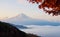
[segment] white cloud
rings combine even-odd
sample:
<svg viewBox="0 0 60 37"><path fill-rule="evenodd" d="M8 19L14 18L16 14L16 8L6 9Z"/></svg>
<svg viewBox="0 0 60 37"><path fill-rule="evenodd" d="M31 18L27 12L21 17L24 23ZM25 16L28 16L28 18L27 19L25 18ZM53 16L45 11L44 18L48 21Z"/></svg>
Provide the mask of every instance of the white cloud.
<svg viewBox="0 0 60 37"><path fill-rule="evenodd" d="M50 37L60 37L59 33L60 35L60 26L40 26L34 25L30 25L26 27L30 27L32 29L20 29L23 31L29 33L38 34L39 36Z"/></svg>

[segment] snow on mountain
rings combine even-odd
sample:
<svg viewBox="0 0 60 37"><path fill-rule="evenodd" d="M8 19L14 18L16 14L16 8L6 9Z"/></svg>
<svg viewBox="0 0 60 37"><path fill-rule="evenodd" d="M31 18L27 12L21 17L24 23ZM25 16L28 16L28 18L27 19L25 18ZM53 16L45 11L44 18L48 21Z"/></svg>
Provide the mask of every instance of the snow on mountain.
<svg viewBox="0 0 60 37"><path fill-rule="evenodd" d="M60 24L59 22L48 21L44 20L34 19L22 13L23 14L20 14L14 17L5 19L3 20L2 21L14 24L19 25L50 25L55 26L59 26Z"/></svg>
<svg viewBox="0 0 60 37"><path fill-rule="evenodd" d="M29 19L29 17L22 13L23 14L20 14L14 17L5 19L3 20L2 21L14 24L22 24L20 23L27 19Z"/></svg>

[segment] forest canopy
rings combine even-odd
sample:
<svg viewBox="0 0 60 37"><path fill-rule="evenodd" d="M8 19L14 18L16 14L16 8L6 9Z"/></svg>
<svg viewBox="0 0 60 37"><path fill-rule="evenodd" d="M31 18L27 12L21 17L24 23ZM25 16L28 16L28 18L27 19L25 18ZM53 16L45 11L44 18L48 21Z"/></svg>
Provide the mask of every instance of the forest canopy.
<svg viewBox="0 0 60 37"><path fill-rule="evenodd" d="M46 13L51 14L54 16L60 15L60 0L28 0L29 2L36 3L38 4L38 8L41 9L43 9ZM39 4L40 3L42 4Z"/></svg>

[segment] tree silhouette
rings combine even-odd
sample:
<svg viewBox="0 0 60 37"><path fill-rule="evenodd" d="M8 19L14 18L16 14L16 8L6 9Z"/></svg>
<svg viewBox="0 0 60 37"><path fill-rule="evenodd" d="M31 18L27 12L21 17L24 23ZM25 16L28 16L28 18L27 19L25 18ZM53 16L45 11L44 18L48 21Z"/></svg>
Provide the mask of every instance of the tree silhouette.
<svg viewBox="0 0 60 37"><path fill-rule="evenodd" d="M53 16L56 15L54 16L60 15L60 0L28 0L29 2L36 3L38 4L39 9L43 9L43 10L47 12L45 13L52 14ZM39 4L40 2L42 4Z"/></svg>
<svg viewBox="0 0 60 37"><path fill-rule="evenodd" d="M40 37L40 36L33 34L29 34L24 32L20 30L14 26L13 25L13 24L2 22L0 20L0 37Z"/></svg>

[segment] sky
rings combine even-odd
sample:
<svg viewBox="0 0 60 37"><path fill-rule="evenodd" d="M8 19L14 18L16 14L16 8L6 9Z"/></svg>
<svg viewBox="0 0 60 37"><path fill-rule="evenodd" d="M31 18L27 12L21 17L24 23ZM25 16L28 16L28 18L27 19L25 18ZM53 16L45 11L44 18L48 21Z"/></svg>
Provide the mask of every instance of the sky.
<svg viewBox="0 0 60 37"><path fill-rule="evenodd" d="M0 21L2 19L2 20L6 18L11 18L17 16L17 15L22 14L22 13L26 15L29 17L33 18L33 19L39 19L37 20L36 23L38 20L46 20L46 21L51 21L51 22L60 22L60 15L56 16L49 15L45 13L43 10L38 8L38 5L36 4L29 3L29 1L26 0L0 0ZM60 37L59 33L60 34L60 26L57 26L57 27L53 27L52 26L50 27L50 26L48 26L47 27L45 26L43 27L41 26L39 27L38 25L36 28L35 25L31 27L33 27L33 29L22 30L26 32L32 32L32 33L34 32L34 33L39 33L40 34L41 33L41 35L44 35L45 36L46 35L47 37L52 35L53 36L54 33L54 36L59 36ZM30 22L31 20L30 21L28 20ZM33 23L33 20L32 20ZM41 32L39 33L39 32ZM47 35L49 35L47 36ZM21 20L20 20L21 21ZM34 21L35 22L35 21ZM40 22L39 22L40 23ZM48 23L48 22L47 23ZM38 27L38 28L37 28ZM46 33L47 32L47 33Z"/></svg>
<svg viewBox="0 0 60 37"><path fill-rule="evenodd" d="M28 16L35 19L40 19L50 21L56 21L60 22L60 15L58 16L54 16L46 14L42 9L39 9L37 4L28 3L30 2L26 0L0 0L0 19L10 18L22 13L23 13Z"/></svg>

